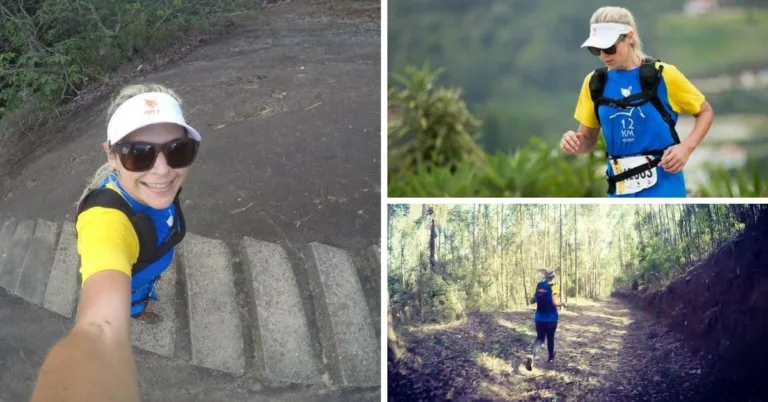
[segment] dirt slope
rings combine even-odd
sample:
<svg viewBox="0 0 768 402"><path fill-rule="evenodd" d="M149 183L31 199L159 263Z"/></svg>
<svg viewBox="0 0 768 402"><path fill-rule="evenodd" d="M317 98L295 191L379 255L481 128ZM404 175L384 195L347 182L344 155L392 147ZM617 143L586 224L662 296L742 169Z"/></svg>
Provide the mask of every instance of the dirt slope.
<svg viewBox="0 0 768 402"><path fill-rule="evenodd" d="M707 361L708 365L716 374L712 380L711 394L719 393L724 398L739 400L753 400L761 395L768 397L768 383L764 382L768 359L768 344L764 341L768 333L768 243L768 215L764 215L755 223L747 227L744 232L725 244L703 261L690 270L685 276L674 281L667 287L643 294L624 293L628 299L660 319L677 332L684 335L686 342L694 353L700 353Z"/></svg>

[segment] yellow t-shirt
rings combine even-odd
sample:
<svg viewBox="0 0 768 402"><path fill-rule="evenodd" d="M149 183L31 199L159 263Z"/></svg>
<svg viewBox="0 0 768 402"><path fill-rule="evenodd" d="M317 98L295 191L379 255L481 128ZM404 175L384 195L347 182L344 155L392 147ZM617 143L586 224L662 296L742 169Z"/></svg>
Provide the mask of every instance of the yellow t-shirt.
<svg viewBox="0 0 768 402"><path fill-rule="evenodd" d="M77 247L81 262L80 269L82 280L81 285L90 277L99 272L106 270L114 270L122 272L130 277L132 268L138 259L139 251L138 238L131 223L126 215L115 209L99 207L93 207L79 215L76 222L77 238ZM120 193L110 182L106 187Z"/></svg>
<svg viewBox="0 0 768 402"><path fill-rule="evenodd" d="M657 62L655 66L663 65L662 78L666 86L667 97L666 102L672 109L676 113L686 113L692 115L698 114L705 99L704 95L683 75L678 68L673 65L665 63ZM589 88L589 82L591 77L594 72L590 72L584 79L579 95L574 116L575 119L585 126L592 128L598 128L599 124L595 115L594 104L591 98Z"/></svg>
<svg viewBox="0 0 768 402"><path fill-rule="evenodd" d="M553 296L559 294L559 286L556 284L551 284L551 287Z"/></svg>

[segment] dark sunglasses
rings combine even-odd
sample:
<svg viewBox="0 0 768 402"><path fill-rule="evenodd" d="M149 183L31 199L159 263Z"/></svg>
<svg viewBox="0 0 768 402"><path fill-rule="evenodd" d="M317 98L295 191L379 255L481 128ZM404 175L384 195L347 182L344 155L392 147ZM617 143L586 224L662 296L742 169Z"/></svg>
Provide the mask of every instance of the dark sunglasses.
<svg viewBox="0 0 768 402"><path fill-rule="evenodd" d="M594 47L588 47L589 52L593 55L596 56L600 56L602 50L602 52L604 52L608 55L613 55L616 53L617 49L617 45L623 41L626 37L626 35L620 35L619 39L617 40L615 44L610 47L606 49L602 49Z"/></svg>
<svg viewBox="0 0 768 402"><path fill-rule="evenodd" d="M113 151L117 153L122 164L125 169L131 172L144 172L152 169L159 154L162 152L169 167L176 169L190 166L194 160L199 147L199 142L187 137L170 141L163 144L157 144L145 142L128 142L115 144L111 147Z"/></svg>

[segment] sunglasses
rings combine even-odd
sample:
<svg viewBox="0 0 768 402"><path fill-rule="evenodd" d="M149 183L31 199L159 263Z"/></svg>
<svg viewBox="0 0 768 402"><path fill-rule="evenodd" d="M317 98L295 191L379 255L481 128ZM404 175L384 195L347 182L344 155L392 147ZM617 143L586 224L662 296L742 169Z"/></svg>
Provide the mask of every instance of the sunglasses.
<svg viewBox="0 0 768 402"><path fill-rule="evenodd" d="M600 56L602 50L602 52L604 52L608 55L614 55L617 51L617 45L623 41L626 37L626 35L620 35L619 39L617 40L615 44L608 48L604 49L602 49L594 47L588 47L589 52L593 55L596 56Z"/></svg>
<svg viewBox="0 0 768 402"><path fill-rule="evenodd" d="M169 167L176 169L190 166L194 160L199 147L199 142L187 137L173 140L163 144L157 144L145 142L131 142L119 143L112 146L112 150L117 153L122 164L125 169L131 172L144 172L150 170L154 165L159 154L163 154Z"/></svg>

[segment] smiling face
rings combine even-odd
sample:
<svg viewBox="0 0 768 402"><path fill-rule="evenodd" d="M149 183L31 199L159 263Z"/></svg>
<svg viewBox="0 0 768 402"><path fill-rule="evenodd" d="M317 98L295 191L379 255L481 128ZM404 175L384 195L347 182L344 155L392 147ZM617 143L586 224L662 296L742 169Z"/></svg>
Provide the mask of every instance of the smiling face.
<svg viewBox="0 0 768 402"><path fill-rule="evenodd" d="M603 51L599 57L604 64L611 69L616 69L620 70L627 69L627 67L631 65L635 55L634 49L632 48L631 44L634 39L633 32L631 32L625 36L622 36L615 44L616 52L610 55Z"/></svg>
<svg viewBox="0 0 768 402"><path fill-rule="evenodd" d="M159 152L153 167L145 172L131 172L125 169L116 153L110 151L106 143L103 147L107 153L109 164L117 173L118 181L125 191L138 202L156 209L163 209L169 207L173 202L178 191L186 178L188 168L173 169L169 167L163 154ZM174 124L163 123L143 127L133 132L120 142L146 142L158 144L163 144L176 139L185 137L186 133L183 127Z"/></svg>

